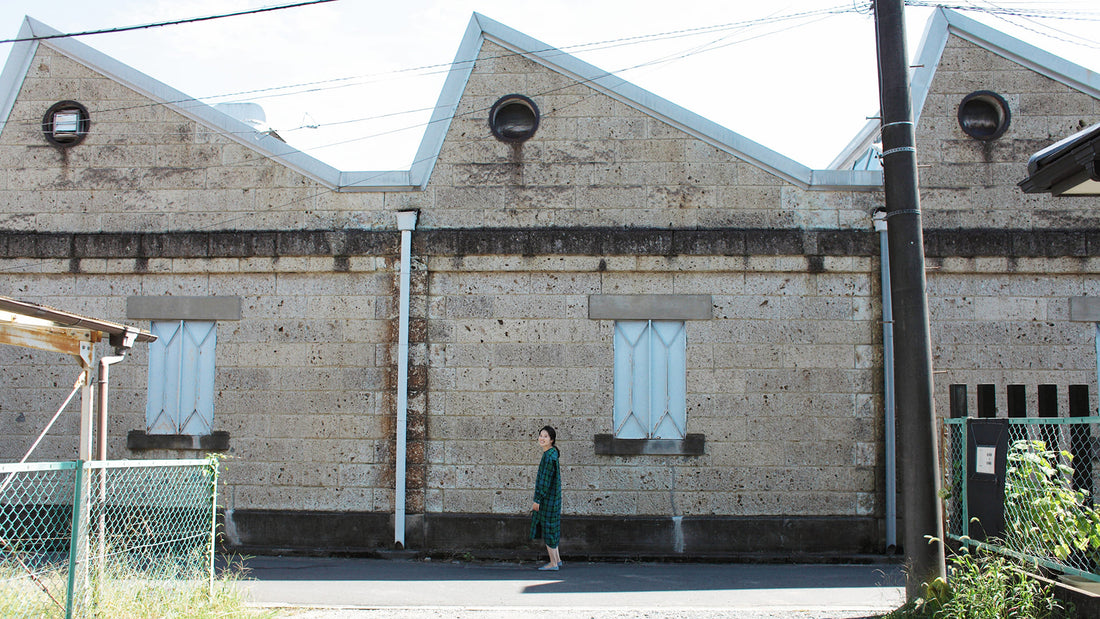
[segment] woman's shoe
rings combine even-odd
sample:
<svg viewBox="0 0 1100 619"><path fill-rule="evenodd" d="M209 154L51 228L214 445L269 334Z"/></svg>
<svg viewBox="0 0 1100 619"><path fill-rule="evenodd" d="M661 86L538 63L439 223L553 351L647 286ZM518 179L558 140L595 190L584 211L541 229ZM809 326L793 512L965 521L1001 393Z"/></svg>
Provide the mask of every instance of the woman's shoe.
<svg viewBox="0 0 1100 619"><path fill-rule="evenodd" d="M557 565L545 565L538 568L539 571L558 571L560 563Z"/></svg>
<svg viewBox="0 0 1100 619"><path fill-rule="evenodd" d="M564 563L563 561L559 561L557 565L558 565L559 569L561 567L563 567Z"/></svg>

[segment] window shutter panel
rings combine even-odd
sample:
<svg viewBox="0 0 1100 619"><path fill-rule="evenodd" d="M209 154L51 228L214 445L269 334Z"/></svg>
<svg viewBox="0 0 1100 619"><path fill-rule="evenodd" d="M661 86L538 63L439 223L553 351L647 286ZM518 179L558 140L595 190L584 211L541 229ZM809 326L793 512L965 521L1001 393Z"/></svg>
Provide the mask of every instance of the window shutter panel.
<svg viewBox="0 0 1100 619"><path fill-rule="evenodd" d="M146 422L147 432L151 434L172 434L177 433L179 377L179 364L182 334L180 321L161 321L152 323L150 332L157 336L157 340L149 344L149 359L148 396L146 414Z"/></svg>
<svg viewBox="0 0 1100 619"><path fill-rule="evenodd" d="M617 321L615 325L614 346L614 389L613 432L615 437L627 439L647 438L649 421L649 392L646 386L649 362L648 321Z"/></svg>
<svg viewBox="0 0 1100 619"><path fill-rule="evenodd" d="M685 437L686 417L686 332L683 321L651 321L651 345L650 418L652 423L650 437L661 439L681 439Z"/></svg>
<svg viewBox="0 0 1100 619"><path fill-rule="evenodd" d="M216 322L188 321L183 324L183 336L184 342L180 376L179 433L193 435L208 435L212 430L213 412L216 331Z"/></svg>

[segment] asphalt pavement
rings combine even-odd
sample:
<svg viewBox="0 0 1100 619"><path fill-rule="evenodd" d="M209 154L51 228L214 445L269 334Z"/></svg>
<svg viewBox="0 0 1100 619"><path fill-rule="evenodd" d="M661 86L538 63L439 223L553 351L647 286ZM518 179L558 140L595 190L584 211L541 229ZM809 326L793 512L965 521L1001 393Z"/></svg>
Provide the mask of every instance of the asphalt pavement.
<svg viewBox="0 0 1100 619"><path fill-rule="evenodd" d="M506 563L409 559L366 559L257 556L246 560L247 578L243 582L249 601L256 606L281 609L280 616L301 618L459 618L492 619L508 617L665 618L716 618L721 617L834 619L877 616L904 603L904 575L901 567L893 563L846 565L589 562L567 562L558 572L537 571L537 563Z"/></svg>

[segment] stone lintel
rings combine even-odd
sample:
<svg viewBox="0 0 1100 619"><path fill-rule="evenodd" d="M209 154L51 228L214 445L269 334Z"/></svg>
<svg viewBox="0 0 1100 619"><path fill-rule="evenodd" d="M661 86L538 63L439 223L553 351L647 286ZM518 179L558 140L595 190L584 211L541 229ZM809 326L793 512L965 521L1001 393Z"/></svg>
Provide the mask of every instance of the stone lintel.
<svg viewBox="0 0 1100 619"><path fill-rule="evenodd" d="M127 298L126 318L133 320L199 320L208 321L227 320L236 321L241 319L241 298L236 296L201 297L196 296L132 296Z"/></svg>
<svg viewBox="0 0 1100 619"><path fill-rule="evenodd" d="M713 303L711 295L679 295L640 294L636 295L589 295L589 318L595 320L605 319L610 320L710 320L713 315Z"/></svg>

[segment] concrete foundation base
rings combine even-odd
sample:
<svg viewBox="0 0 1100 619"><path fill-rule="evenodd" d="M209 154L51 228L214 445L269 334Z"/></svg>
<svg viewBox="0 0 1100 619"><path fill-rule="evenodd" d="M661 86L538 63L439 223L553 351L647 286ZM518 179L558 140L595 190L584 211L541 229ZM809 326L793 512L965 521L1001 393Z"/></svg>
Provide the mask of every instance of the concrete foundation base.
<svg viewBox="0 0 1100 619"><path fill-rule="evenodd" d="M621 517L564 515L561 548L571 556L597 558L794 561L849 560L858 557L884 553L880 520L860 517L681 517L635 516ZM250 553L279 554L370 556L395 548L391 513L236 510L226 530L234 533L226 539L227 550ZM469 554L480 557L523 557L543 547L528 537L529 519L523 515L463 514L416 514L407 516L406 549L423 554Z"/></svg>

